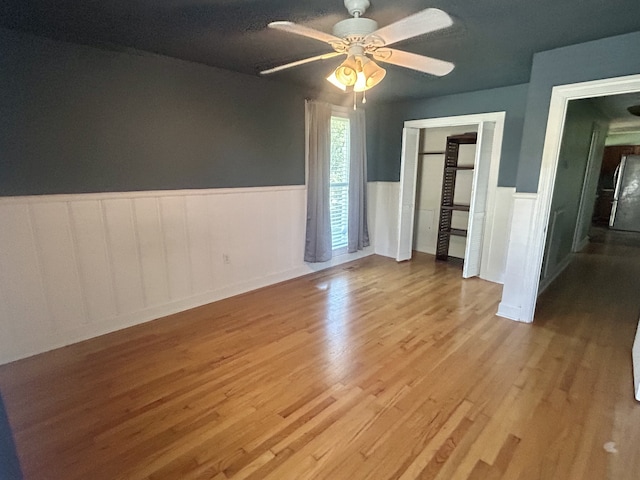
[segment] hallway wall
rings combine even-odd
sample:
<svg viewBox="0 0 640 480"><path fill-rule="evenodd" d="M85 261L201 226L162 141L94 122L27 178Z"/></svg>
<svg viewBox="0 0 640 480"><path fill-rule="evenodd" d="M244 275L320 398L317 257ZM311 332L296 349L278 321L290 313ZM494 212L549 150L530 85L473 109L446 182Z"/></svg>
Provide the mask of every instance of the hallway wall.
<svg viewBox="0 0 640 480"><path fill-rule="evenodd" d="M640 74L640 64L637 60L640 53L640 31L628 34L612 37L537 53L533 56L532 71L528 91L516 185L518 192L537 192L552 91L554 86L571 84L630 75Z"/></svg>
<svg viewBox="0 0 640 480"><path fill-rule="evenodd" d="M577 226L579 209L594 125L599 125L603 132L607 130L607 121L600 111L592 106L589 99L570 101L567 110L564 131L559 158L547 233L546 248L541 277L541 287L553 279L566 267L571 257L574 234ZM595 147L597 157L601 159L604 148L605 135L601 135Z"/></svg>

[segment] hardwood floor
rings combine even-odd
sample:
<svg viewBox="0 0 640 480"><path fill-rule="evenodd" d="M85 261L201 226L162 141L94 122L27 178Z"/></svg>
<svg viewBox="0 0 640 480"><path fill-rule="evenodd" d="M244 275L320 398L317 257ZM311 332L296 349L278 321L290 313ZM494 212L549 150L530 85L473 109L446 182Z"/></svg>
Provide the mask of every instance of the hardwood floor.
<svg viewBox="0 0 640 480"><path fill-rule="evenodd" d="M639 312L640 250L627 246L604 252L595 245L589 254L581 255L540 299L536 324L526 325L495 317L501 286L478 279L461 280L459 267L434 262L432 256L419 254L409 263L375 256L0 367L0 382L26 479L336 479L636 479L640 470L640 405L633 400L630 351Z"/></svg>

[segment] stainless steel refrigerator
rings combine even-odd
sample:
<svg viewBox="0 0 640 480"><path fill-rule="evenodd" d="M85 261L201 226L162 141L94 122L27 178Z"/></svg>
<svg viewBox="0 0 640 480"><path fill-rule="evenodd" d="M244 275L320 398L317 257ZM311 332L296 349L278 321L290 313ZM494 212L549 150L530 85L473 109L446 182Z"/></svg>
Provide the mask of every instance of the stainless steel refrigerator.
<svg viewBox="0 0 640 480"><path fill-rule="evenodd" d="M616 172L616 183L614 197L609 224L610 228L618 230L633 231L640 232L640 155L631 155L623 157L619 166Z"/></svg>

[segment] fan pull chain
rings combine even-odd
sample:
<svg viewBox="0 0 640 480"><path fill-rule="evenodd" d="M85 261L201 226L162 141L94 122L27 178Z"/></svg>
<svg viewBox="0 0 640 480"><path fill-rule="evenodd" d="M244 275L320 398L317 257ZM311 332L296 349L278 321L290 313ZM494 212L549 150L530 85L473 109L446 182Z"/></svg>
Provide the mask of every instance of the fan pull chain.
<svg viewBox="0 0 640 480"><path fill-rule="evenodd" d="M354 97L353 110L356 110L357 94L358 93L354 91Z"/></svg>
<svg viewBox="0 0 640 480"><path fill-rule="evenodd" d="M367 100L366 99L366 91L367 90L363 91L363 96L362 103L365 104Z"/></svg>

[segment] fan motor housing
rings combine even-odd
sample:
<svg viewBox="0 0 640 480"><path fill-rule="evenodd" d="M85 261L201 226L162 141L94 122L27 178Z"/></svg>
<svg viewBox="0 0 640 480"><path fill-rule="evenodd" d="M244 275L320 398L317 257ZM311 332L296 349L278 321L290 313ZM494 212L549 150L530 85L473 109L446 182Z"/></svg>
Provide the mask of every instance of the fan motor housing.
<svg viewBox="0 0 640 480"><path fill-rule="evenodd" d="M359 17L363 15L370 4L369 0L344 0L344 4L350 15L355 17Z"/></svg>
<svg viewBox="0 0 640 480"><path fill-rule="evenodd" d="M333 27L333 34L339 38L356 37L365 37L378 29L377 21L367 18L358 17L360 18L351 18L340 21Z"/></svg>

